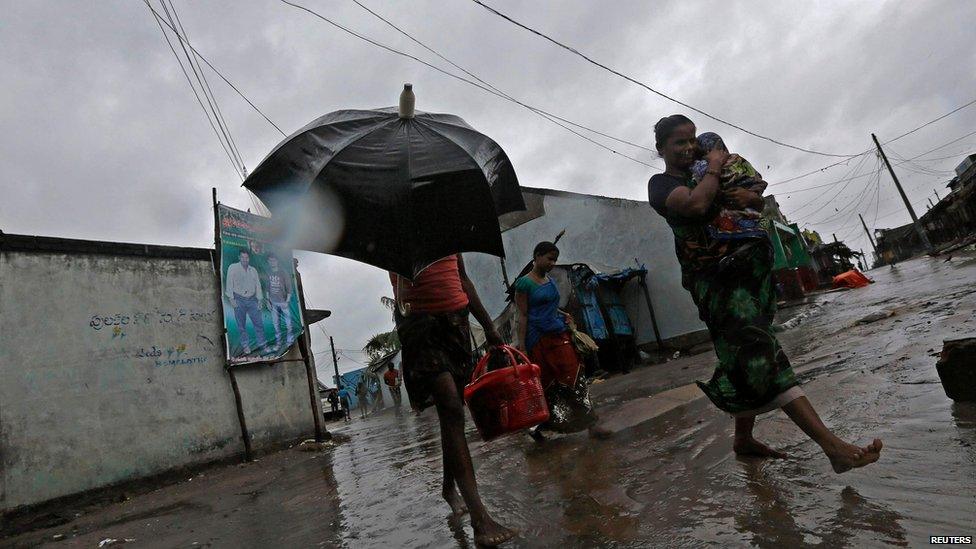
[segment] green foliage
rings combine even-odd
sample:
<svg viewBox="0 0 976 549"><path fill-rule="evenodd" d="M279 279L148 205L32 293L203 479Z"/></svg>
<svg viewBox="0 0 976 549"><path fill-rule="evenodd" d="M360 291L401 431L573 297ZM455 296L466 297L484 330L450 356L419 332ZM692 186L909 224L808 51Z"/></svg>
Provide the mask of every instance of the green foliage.
<svg viewBox="0 0 976 549"><path fill-rule="evenodd" d="M381 333L374 335L366 344L363 349L371 361L375 360L400 349L401 345L396 331L394 330L389 332Z"/></svg>

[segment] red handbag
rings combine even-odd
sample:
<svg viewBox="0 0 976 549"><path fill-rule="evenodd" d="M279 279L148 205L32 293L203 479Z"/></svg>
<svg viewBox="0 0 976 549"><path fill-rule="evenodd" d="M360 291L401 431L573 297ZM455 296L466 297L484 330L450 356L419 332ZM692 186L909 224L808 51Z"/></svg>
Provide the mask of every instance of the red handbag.
<svg viewBox="0 0 976 549"><path fill-rule="evenodd" d="M506 345L492 350L479 361L473 373L471 382L464 389L464 399L470 411L476 426L483 440L487 441L509 433L520 431L548 421L549 411L540 380L540 367L531 363L523 352ZM507 354L512 365L488 372L486 370L491 358L491 353L502 352Z"/></svg>

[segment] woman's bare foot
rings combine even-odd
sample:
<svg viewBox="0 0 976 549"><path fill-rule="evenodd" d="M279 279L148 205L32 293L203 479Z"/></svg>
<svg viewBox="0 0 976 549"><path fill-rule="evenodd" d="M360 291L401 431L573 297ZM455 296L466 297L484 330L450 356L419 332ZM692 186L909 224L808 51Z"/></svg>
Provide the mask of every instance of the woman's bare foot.
<svg viewBox="0 0 976 549"><path fill-rule="evenodd" d="M835 447L823 448L835 472L839 474L850 470L854 468L859 468L878 461L883 445L881 439L874 439L872 443L866 447L862 448L849 443L839 442Z"/></svg>
<svg viewBox="0 0 976 549"><path fill-rule="evenodd" d="M529 435L538 443L542 443L546 441L547 437L537 428L529 430Z"/></svg>
<svg viewBox="0 0 976 549"><path fill-rule="evenodd" d="M781 459L789 458L787 454L771 448L755 439L750 437L748 438L736 438L733 445L734 452L738 455L743 456L754 456Z"/></svg>
<svg viewBox="0 0 976 549"><path fill-rule="evenodd" d="M472 526L475 535L474 538L476 545L480 547L494 547L502 544L510 540L516 536L516 532L499 524L489 517L477 522L472 519Z"/></svg>
<svg viewBox="0 0 976 549"><path fill-rule="evenodd" d="M453 486L449 488L445 487L442 491L442 496L449 505L453 516L457 517L463 515L468 512L468 508Z"/></svg>

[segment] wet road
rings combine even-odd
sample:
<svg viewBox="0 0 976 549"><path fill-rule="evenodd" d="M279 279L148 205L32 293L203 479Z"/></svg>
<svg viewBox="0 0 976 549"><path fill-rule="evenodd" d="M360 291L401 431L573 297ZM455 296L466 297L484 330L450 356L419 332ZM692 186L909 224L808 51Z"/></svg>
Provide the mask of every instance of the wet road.
<svg viewBox="0 0 976 549"><path fill-rule="evenodd" d="M934 365L942 339L976 334L976 257L958 257L950 261L921 259L869 272L878 283L863 289L820 295L813 305L785 312L804 315L798 325L782 334L782 340L804 382L804 389L826 422L843 438L862 443L879 436L886 444L879 464L836 476L818 450L780 411L762 417L757 424L757 437L792 454L790 460L737 459L731 452L732 422L696 395L645 421L640 421L641 389L679 386L706 375L712 356L700 355L638 370L593 387L606 421L624 426L608 441L594 441L581 434L556 438L540 446L522 435L472 447L483 496L500 520L522 532L514 547L697 546L707 542L727 545L852 547L927 544L930 535L976 535L976 405L953 404L943 393ZM335 449L333 459L338 490L340 535L347 547L473 547L470 526L449 521L447 507L439 497L440 461L435 417L431 410L424 414L380 415L339 428L353 439ZM878 311L887 317L861 326L855 321ZM479 440L471 429L468 440Z"/></svg>
<svg viewBox="0 0 976 549"><path fill-rule="evenodd" d="M635 547L662 546L859 547L928 545L929 535L976 535L976 403L954 404L946 397L937 377L934 356L945 338L976 336L976 255L951 259L921 259L868 272L878 282L864 289L819 295L809 305L782 310L787 331L780 335L806 392L826 423L843 438L863 444L877 436L885 441L880 463L837 476L817 448L779 411L761 417L755 436L793 456L787 460L738 459L731 452L732 421L712 407L691 382L709 377L714 358L710 352L641 368L593 385L590 391L613 438L596 442L582 434L553 438L541 445L522 435L482 444L469 421L469 436L484 500L499 520L522 531L513 547ZM96 547L104 539L135 547L474 547L467 520L449 521L447 505L439 498L441 471L437 421L432 409L423 415L387 413L328 427L350 440L311 451L305 446L261 457L258 462L214 468L191 479L107 505L60 509L55 517L39 517L34 530L0 540L0 546Z"/></svg>

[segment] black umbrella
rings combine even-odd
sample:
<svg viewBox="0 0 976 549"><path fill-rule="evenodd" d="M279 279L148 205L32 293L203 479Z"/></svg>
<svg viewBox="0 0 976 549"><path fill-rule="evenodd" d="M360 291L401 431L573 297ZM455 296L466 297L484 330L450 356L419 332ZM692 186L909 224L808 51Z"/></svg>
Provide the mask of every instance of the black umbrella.
<svg viewBox="0 0 976 549"><path fill-rule="evenodd" d="M498 215L525 209L515 172L505 152L494 142L454 115L417 112L402 117L395 107L372 110L343 110L323 115L286 139L273 150L243 183L269 207L275 219L283 219L283 230L290 231L290 244L295 248L344 256L412 278L427 266L441 258L457 252L481 252L504 257Z"/></svg>

